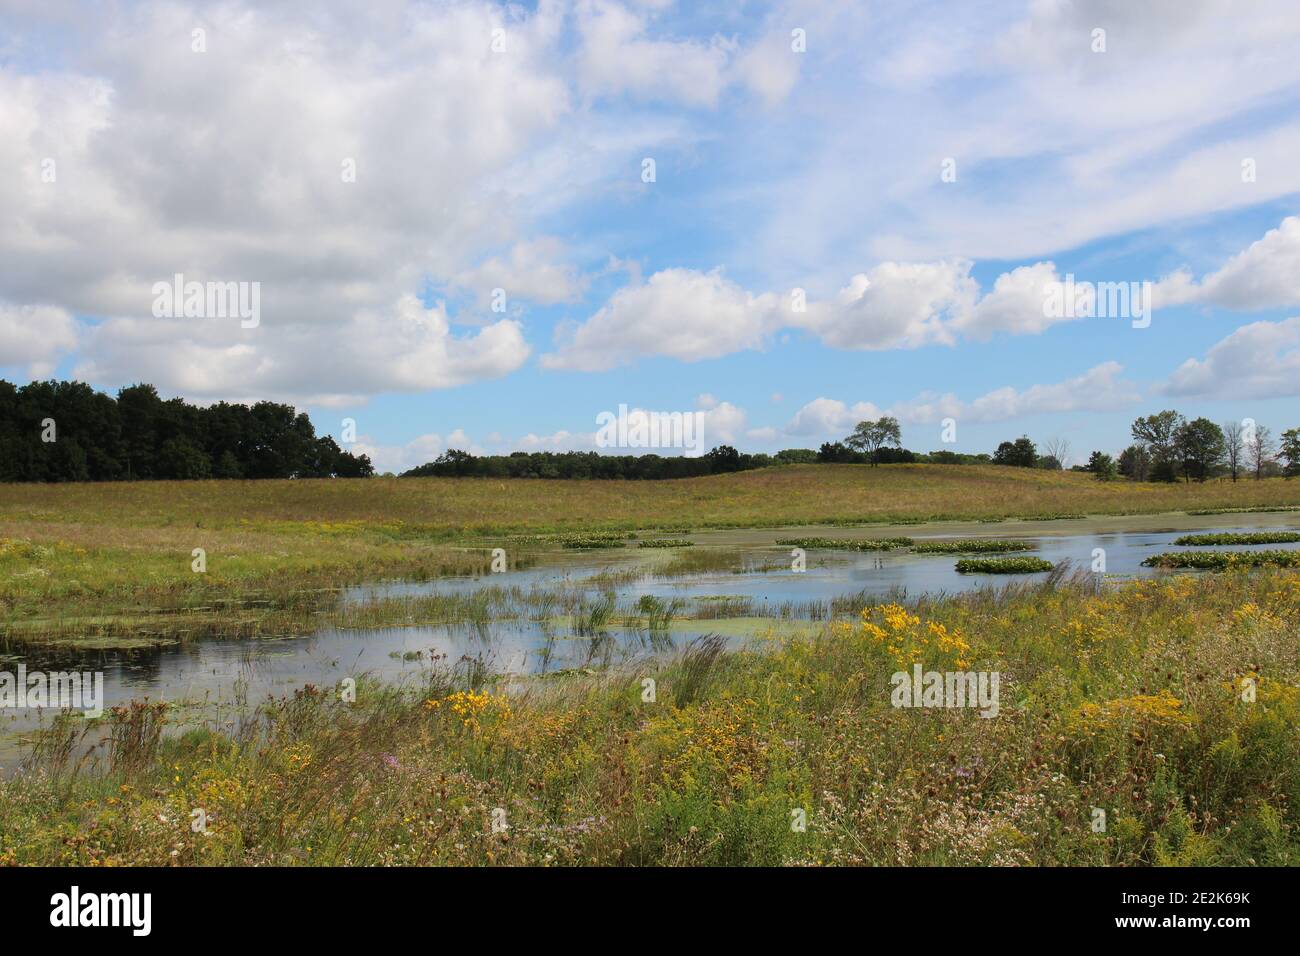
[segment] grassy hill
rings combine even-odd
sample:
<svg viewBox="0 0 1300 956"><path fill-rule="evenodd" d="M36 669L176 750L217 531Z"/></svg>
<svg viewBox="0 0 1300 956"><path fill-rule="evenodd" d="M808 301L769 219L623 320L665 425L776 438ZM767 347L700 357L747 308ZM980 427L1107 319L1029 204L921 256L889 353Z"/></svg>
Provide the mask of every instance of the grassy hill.
<svg viewBox="0 0 1300 956"><path fill-rule="evenodd" d="M133 528L184 525L211 528L247 525L282 531L312 531L311 524L370 526L393 537L414 534L439 538L514 530L633 529L652 527L747 527L804 524L976 519L1063 514L1117 514L1300 504L1300 482L1278 479L1197 484L1101 483L1084 474L1004 467L913 464L872 467L856 465L797 465L675 481L650 482L514 479L414 479L157 482L48 485L0 485L0 534L6 525L89 524Z"/></svg>

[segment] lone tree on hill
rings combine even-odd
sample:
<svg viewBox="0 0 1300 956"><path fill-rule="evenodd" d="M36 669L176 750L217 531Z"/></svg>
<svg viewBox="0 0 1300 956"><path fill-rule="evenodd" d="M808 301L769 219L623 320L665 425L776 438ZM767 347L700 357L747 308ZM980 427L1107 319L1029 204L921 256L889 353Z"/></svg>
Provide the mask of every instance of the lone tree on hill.
<svg viewBox="0 0 1300 956"><path fill-rule="evenodd" d="M863 421L858 423L853 433L844 440L845 444L854 450L868 454L871 458L873 468L877 463L877 454L881 448L890 445L898 448L901 444L901 431L899 423L896 418L884 416L876 421Z"/></svg>

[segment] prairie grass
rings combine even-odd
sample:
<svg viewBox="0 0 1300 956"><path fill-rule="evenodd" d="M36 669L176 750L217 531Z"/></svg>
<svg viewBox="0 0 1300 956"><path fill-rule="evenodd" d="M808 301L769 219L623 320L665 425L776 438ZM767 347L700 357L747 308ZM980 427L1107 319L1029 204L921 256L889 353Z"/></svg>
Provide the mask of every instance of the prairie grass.
<svg viewBox="0 0 1300 956"><path fill-rule="evenodd" d="M802 637L771 631L755 649L725 650L716 637L698 642L682 655L593 674L578 672L493 689L482 670L441 661L405 685L360 682L354 704L325 687L268 702L235 734L201 727L155 737L155 717L120 715L119 748L68 767L68 747L54 742L34 757L27 773L0 781L0 864L167 865L621 865L1296 865L1300 860L1300 651L1293 630L1300 613L1300 573L1267 568L1245 573L1164 576L1111 587L1081 575L912 603L875 602ZM969 709L893 708L890 675L915 663L931 669L1000 672L1000 711L990 720ZM206 811L207 833L190 831L195 808ZM1093 832L1094 807L1106 811L1106 830ZM806 833L790 826L795 811L806 813Z"/></svg>
<svg viewBox="0 0 1300 956"><path fill-rule="evenodd" d="M365 535L395 541L454 542L473 534L609 531L670 527L677 533L707 527L751 527L848 522L879 523L1012 517L1052 519L1090 514L1130 514L1212 509L1272 509L1300 507L1300 484L1286 479L1180 484L1096 482L1087 474L1006 467L912 464L872 467L851 465L796 465L673 481L622 482L569 480L401 479L113 483L0 485L0 520L8 523L101 525L125 529L245 529L312 538Z"/></svg>

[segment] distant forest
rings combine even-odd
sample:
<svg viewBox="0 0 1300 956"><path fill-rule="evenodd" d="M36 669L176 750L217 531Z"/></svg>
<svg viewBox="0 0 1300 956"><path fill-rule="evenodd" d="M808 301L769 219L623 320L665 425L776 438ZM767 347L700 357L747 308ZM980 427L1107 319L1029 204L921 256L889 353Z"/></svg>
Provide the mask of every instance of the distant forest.
<svg viewBox="0 0 1300 956"><path fill-rule="evenodd" d="M0 379L0 481L21 482L105 481L147 479L366 477L375 472L368 457L343 451L330 436L317 436L308 416L287 405L261 401L251 406L223 402L202 408L178 398L162 401L153 385L140 384L121 389L115 398L78 382L35 382L19 387Z"/></svg>
<svg viewBox="0 0 1300 956"><path fill-rule="evenodd" d="M751 470L775 465L809 463L892 463L926 461L953 463L990 462L990 455L970 456L946 452L935 453L938 457L916 454L905 449L881 448L869 453L856 452L840 443L826 443L819 449L787 449L774 454L742 453L727 445L719 446L700 456L615 455L592 452L515 452L508 455L476 456L453 448L433 461L404 472L403 477L572 478L580 479L655 480L684 478Z"/></svg>
<svg viewBox="0 0 1300 956"><path fill-rule="evenodd" d="M0 379L0 482L369 477L376 473L368 456L345 451L328 435L317 436L308 415L288 405L265 401L250 406L223 402L200 408L179 398L162 401L153 385L139 384L121 389L115 398L81 382L37 381L20 387ZM401 476L633 480L665 480L736 472L789 464L836 463L878 464L923 463L958 465L987 464L1058 470L1068 458L1068 443L1056 438L1043 454L1027 436L1002 442L993 454L967 454L944 450L921 454L901 447L899 422L888 417L861 422L845 440L824 443L817 450L800 448L750 454L722 444L699 456L646 454L620 455L593 452L526 452L479 456L455 448ZM1097 450L1070 470L1089 472L1099 480L1165 481L1300 476L1300 428L1285 429L1276 440L1268 427L1226 421L1222 427L1203 418L1188 420L1172 409L1137 419L1130 430L1134 441L1116 458Z"/></svg>
<svg viewBox="0 0 1300 956"><path fill-rule="evenodd" d="M263 401L250 406L221 402L202 408L179 398L161 400L154 385L140 384L121 389L114 398L80 382L42 381L19 387L0 379L0 482L22 482L367 477L376 473L368 456L345 452L329 435L317 436L309 416L288 405ZM782 464L826 462L884 463L926 461L949 463L989 462L991 456L936 452L928 456L886 446L865 454L836 441L814 449L789 449L773 454L744 454L724 444L701 456L612 455L593 452L521 453L479 457L453 448L436 460L407 471L405 476L567 478L658 480L742 471Z"/></svg>

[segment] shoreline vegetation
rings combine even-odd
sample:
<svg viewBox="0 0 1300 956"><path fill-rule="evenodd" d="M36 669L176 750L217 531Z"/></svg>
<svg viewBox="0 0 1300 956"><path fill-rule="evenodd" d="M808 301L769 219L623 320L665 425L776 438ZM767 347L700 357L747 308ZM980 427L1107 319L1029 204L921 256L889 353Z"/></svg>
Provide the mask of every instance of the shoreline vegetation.
<svg viewBox="0 0 1300 956"><path fill-rule="evenodd" d="M819 465L788 466L672 482L615 482L466 479L357 479L34 484L0 484L0 649L32 641L64 640L109 646L194 639L217 634L247 637L308 633L345 586L395 579L417 580L488 572L494 548L502 548L509 569L524 567L553 550L639 548L639 542L742 529L821 527L852 530L891 526L917 527L944 522L1000 523L1069 517L1171 513L1229 514L1295 510L1300 504L1300 484L1285 479L1185 484L1102 483L1077 473L985 465ZM711 548L684 548L682 567L708 567ZM205 571L194 572L195 549L202 549ZM948 543L916 541L917 546L945 548ZM701 557L685 562L685 551L703 552Z"/></svg>
<svg viewBox="0 0 1300 956"><path fill-rule="evenodd" d="M718 638L701 638L680 655L597 673L574 672L505 689L480 672L437 660L407 685L360 683L350 704L331 687L310 687L266 704L235 733L202 728L164 735L168 706L142 702L110 711L98 726L109 743L83 758L78 742L91 731L80 719L57 721L40 734L25 773L0 781L0 864L173 865L1294 865L1300 862L1300 651L1292 630L1300 611L1300 575L1266 568L1249 574L1177 575L1100 588L1087 573L951 597L871 606L816 631L767 639L762 650L725 650ZM914 668L1000 673L999 715L988 721L969 709L898 707L891 704L891 675ZM191 830L195 809L202 809L206 833Z"/></svg>

